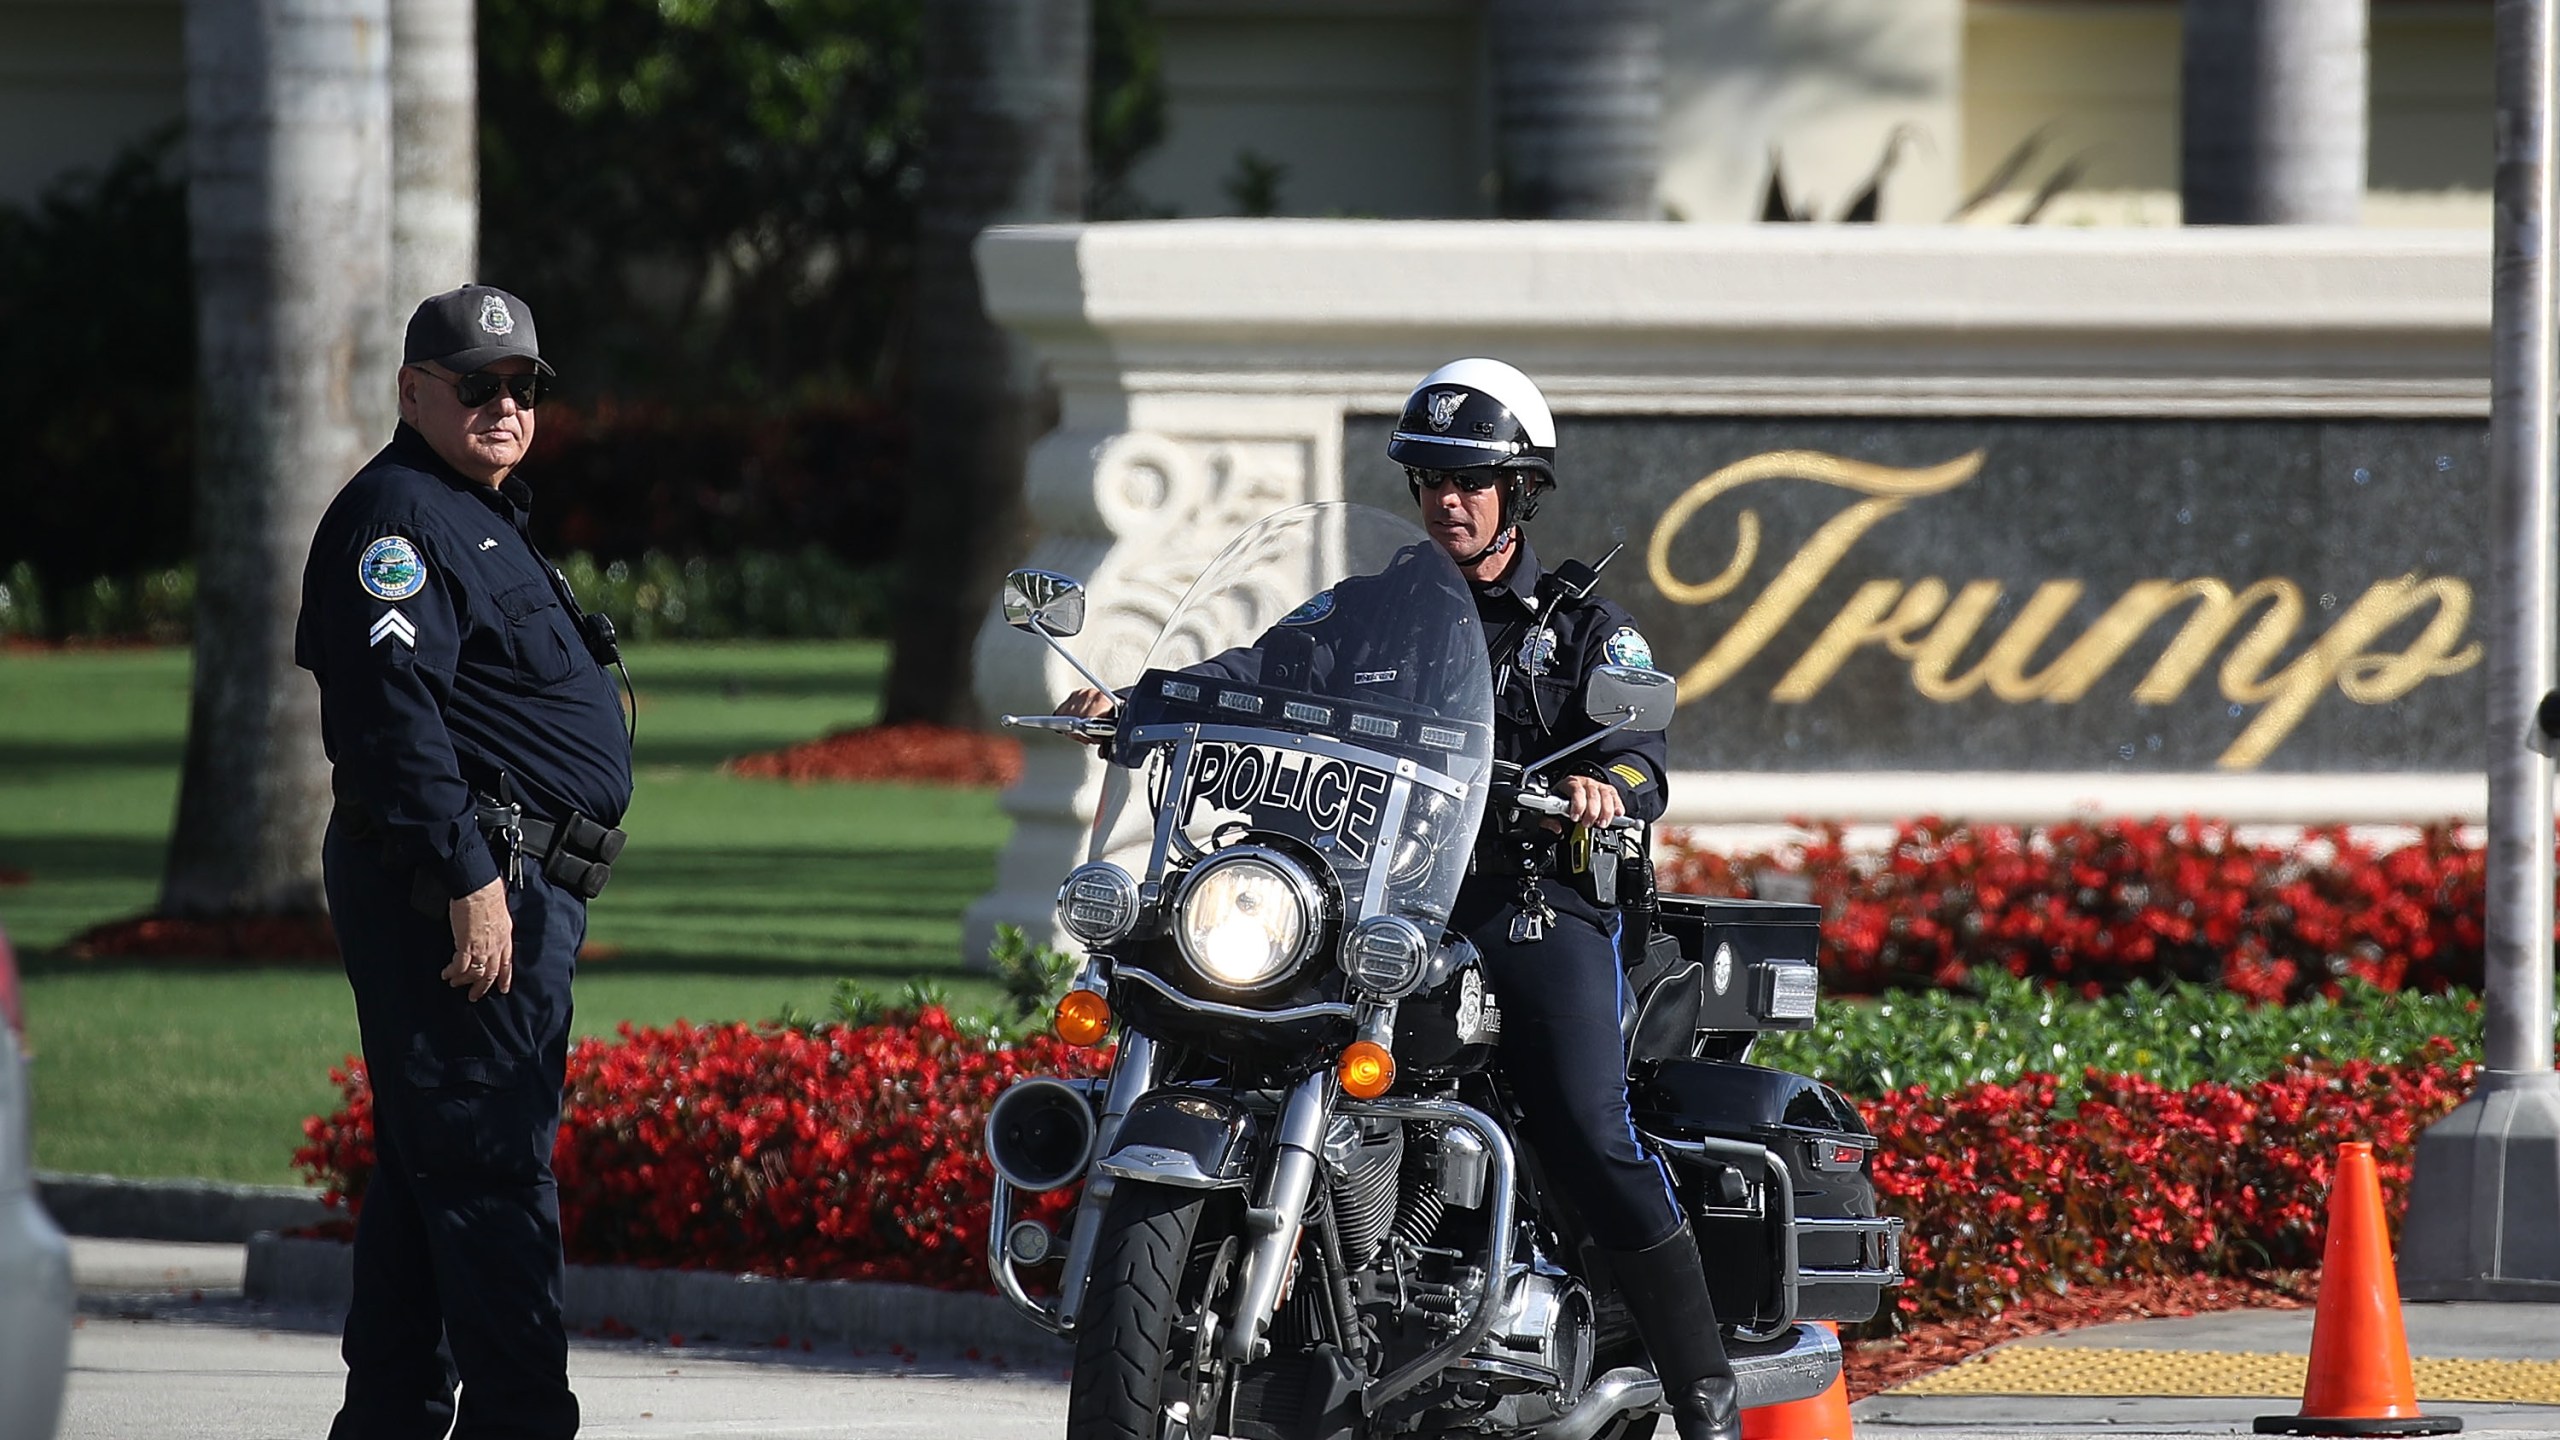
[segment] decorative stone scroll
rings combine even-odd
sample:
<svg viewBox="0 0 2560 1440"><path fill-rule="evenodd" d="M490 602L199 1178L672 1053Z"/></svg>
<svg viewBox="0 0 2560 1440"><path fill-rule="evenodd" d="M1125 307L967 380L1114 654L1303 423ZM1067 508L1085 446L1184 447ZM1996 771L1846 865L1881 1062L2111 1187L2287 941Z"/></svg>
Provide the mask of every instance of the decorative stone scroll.
<svg viewBox="0 0 2560 1440"><path fill-rule="evenodd" d="M1084 522L1078 531L1048 527L1025 563L1082 578L1090 591L1085 629L1067 644L1081 660L1117 688L1135 681L1165 622L1227 541L1256 520L1339 491L1338 475L1319 483L1315 470L1316 438L1192 435L1133 429L1103 436L1063 428L1040 443L1029 467L1034 512L1046 521ZM1036 937L1052 937L1054 886L1069 868L1085 859L1104 768L1089 748L1047 735L1026 735L1024 777L1004 798L1016 830L999 862L998 888L971 908L966 921L966 954L983 955L997 924L1017 924ZM983 630L974 655L981 703L993 713L1046 713L1086 679L1035 637L1013 630L997 618Z"/></svg>

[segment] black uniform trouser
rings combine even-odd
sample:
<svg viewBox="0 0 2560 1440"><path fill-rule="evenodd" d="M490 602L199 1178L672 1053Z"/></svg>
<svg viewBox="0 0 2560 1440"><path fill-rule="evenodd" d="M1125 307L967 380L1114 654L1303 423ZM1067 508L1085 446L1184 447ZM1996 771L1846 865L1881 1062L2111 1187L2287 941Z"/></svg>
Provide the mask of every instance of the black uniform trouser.
<svg viewBox="0 0 2560 1440"><path fill-rule="evenodd" d="M1517 902L1462 896L1457 919L1484 957L1503 1020L1498 1060L1524 1113L1528 1138L1549 1181L1562 1187L1597 1245L1611 1251L1643 1250L1670 1237L1682 1221L1662 1164L1643 1149L1632 1127L1626 1088L1626 1051L1620 1022L1625 980L1614 942L1601 928L1603 917L1563 885L1541 881L1556 916L1540 941L1515 945L1508 938Z"/></svg>
<svg viewBox="0 0 2560 1440"><path fill-rule="evenodd" d="M531 872L510 899L514 928L513 990L473 1001L438 977L454 951L449 921L412 908L409 872L385 867L376 846L349 840L333 822L323 852L332 918L355 998L374 1104L376 1159L356 1225L353 1296L341 1349L350 1373L331 1440L419 1440L506 1437L547 1440L575 1435L579 1409L567 1383L559 1203L550 1162L561 1103L574 959L585 930L585 904Z"/></svg>

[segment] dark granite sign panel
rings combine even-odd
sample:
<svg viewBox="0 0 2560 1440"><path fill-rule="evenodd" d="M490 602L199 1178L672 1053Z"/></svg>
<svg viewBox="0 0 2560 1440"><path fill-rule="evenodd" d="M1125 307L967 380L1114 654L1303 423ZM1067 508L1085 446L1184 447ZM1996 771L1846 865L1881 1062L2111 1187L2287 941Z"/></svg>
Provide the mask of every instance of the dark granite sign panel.
<svg viewBox="0 0 2560 1440"><path fill-rule="evenodd" d="M1602 587L1639 618L1659 667L1680 677L1683 706L1670 738L1682 769L1781 770L2442 772L2479 769L2484 745L2487 428L2481 421L1566 418L1559 423L1560 485L1528 532L1542 559L1595 558L1623 539ZM1356 416L1345 425L1347 497L1411 513L1403 475L1383 457L1389 418Z"/></svg>

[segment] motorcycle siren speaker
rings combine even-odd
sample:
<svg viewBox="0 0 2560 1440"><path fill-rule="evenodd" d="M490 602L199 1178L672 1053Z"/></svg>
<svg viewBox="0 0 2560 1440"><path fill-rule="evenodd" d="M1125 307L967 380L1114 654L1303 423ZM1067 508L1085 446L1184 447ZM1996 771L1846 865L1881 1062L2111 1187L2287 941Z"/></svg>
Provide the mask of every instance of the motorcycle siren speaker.
<svg viewBox="0 0 2560 1440"><path fill-rule="evenodd" d="M1090 1160L1097 1133L1093 1111L1083 1093L1056 1079L1034 1078L1018 1082L1001 1095L990 1110L986 1127L986 1149L994 1170L1013 1188L1030 1194L1057 1189L1082 1177Z"/></svg>

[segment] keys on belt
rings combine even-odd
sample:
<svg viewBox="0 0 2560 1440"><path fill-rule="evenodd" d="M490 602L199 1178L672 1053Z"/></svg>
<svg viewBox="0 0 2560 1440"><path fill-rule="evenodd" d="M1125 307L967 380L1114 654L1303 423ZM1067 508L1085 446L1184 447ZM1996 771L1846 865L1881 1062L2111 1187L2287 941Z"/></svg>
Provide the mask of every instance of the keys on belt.
<svg viewBox="0 0 2560 1440"><path fill-rule="evenodd" d="M573 812L557 824L525 814L521 805L481 798L477 817L483 830L506 851L503 867L511 885L521 884L521 865L527 855L535 858L545 878L587 901L596 898L610 881L613 866L627 841L626 832Z"/></svg>
<svg viewBox="0 0 2560 1440"><path fill-rule="evenodd" d="M513 890L523 885L525 864L529 858L546 879L584 900L594 900L611 880L613 866L628 839L625 831L574 813L557 823L526 814L521 804L476 796L475 821L491 842L503 881ZM413 875L412 906L423 914L443 915L449 899L434 866L419 866Z"/></svg>

